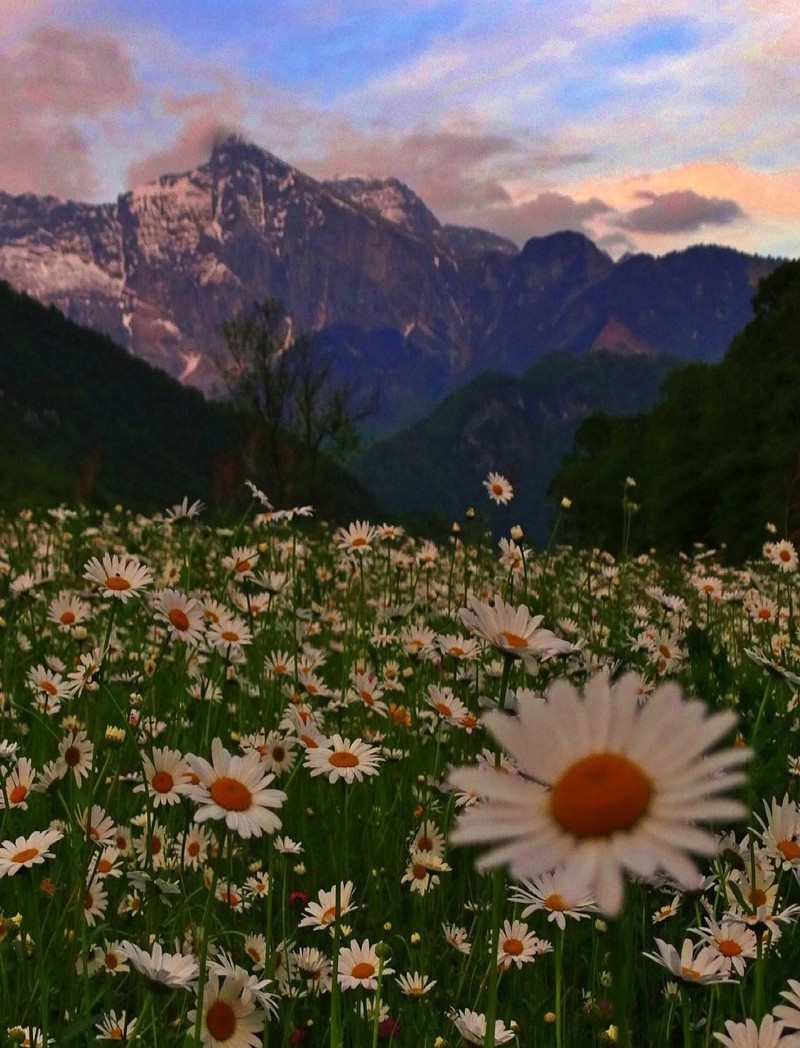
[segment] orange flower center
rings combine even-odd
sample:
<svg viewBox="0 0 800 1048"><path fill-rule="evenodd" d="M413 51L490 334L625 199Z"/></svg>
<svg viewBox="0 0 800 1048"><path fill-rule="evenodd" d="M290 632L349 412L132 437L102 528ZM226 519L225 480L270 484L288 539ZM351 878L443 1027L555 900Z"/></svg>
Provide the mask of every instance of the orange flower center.
<svg viewBox="0 0 800 1048"><path fill-rule="evenodd" d="M115 1026L110 1032L109 1037L113 1040L121 1040L123 1036L121 1028L119 1026Z"/></svg>
<svg viewBox="0 0 800 1048"><path fill-rule="evenodd" d="M368 706L372 706L374 702L374 696L370 691L366 690L361 690L360 694L363 700Z"/></svg>
<svg viewBox="0 0 800 1048"><path fill-rule="evenodd" d="M544 900L545 907L552 911L557 911L561 912L568 909L568 904L559 893L550 893Z"/></svg>
<svg viewBox="0 0 800 1048"><path fill-rule="evenodd" d="M223 630L220 634L221 638L226 641L231 643L238 642L239 638L239 634L235 631L231 630Z"/></svg>
<svg viewBox="0 0 800 1048"><path fill-rule="evenodd" d="M335 905L329 907L323 911L319 919L321 925L327 925L335 919L337 912Z"/></svg>
<svg viewBox="0 0 800 1048"><path fill-rule="evenodd" d="M365 537L361 536L357 536L351 540L351 546L356 547L362 547L366 545L367 541Z"/></svg>
<svg viewBox="0 0 800 1048"><path fill-rule="evenodd" d="M791 559L791 555L789 550L785 549L781 549L779 553L779 557L782 561L787 562Z"/></svg>
<svg viewBox="0 0 800 1048"><path fill-rule="evenodd" d="M221 776L212 783L210 790L211 797L218 806L230 811L246 811L252 804L252 795L249 789L239 780L226 776Z"/></svg>
<svg viewBox="0 0 800 1048"><path fill-rule="evenodd" d="M505 941L502 948L504 953L513 956L519 956L523 951L524 947L522 941L517 938L511 937Z"/></svg>
<svg viewBox="0 0 800 1048"><path fill-rule="evenodd" d="M719 951L723 956L730 957L737 956L742 953L742 946L734 940L730 939L726 939L717 941L717 946Z"/></svg>
<svg viewBox="0 0 800 1048"><path fill-rule="evenodd" d="M151 783L153 790L159 793L168 793L173 789L174 783L173 775L166 771L160 770L155 772L152 778Z"/></svg>
<svg viewBox="0 0 800 1048"><path fill-rule="evenodd" d="M9 794L9 800L11 804L19 804L24 800L28 793L28 789L23 785L19 784L12 789Z"/></svg>
<svg viewBox="0 0 800 1048"><path fill-rule="evenodd" d="M97 865L97 870L98 874L107 875L113 868L113 864L107 859L101 858Z"/></svg>
<svg viewBox="0 0 800 1048"><path fill-rule="evenodd" d="M508 631L501 631L498 636L504 644L506 646L512 648L524 648L528 646L527 640L521 636Z"/></svg>
<svg viewBox="0 0 800 1048"><path fill-rule="evenodd" d="M244 573L250 570L251 566L251 562L247 559L242 559L236 562L235 569L236 573Z"/></svg>
<svg viewBox="0 0 800 1048"><path fill-rule="evenodd" d="M117 956L112 953L107 953L104 959L104 963L106 968L113 971L118 967L119 961Z"/></svg>
<svg viewBox="0 0 800 1048"><path fill-rule="evenodd" d="M787 860L795 860L800 859L800 845L795 841L791 839L785 839L778 842L777 847Z"/></svg>
<svg viewBox="0 0 800 1048"><path fill-rule="evenodd" d="M200 848L200 844L196 841L191 841L187 846L187 853L191 856L195 856L199 854Z"/></svg>
<svg viewBox="0 0 800 1048"><path fill-rule="evenodd" d="M125 577L118 575L108 576L105 581L105 587L113 591L124 591L131 588L131 582Z"/></svg>
<svg viewBox="0 0 800 1048"><path fill-rule="evenodd" d="M473 714L469 714L461 718L459 722L462 728L466 730L473 729L477 726L478 722L477 718Z"/></svg>
<svg viewBox="0 0 800 1048"><path fill-rule="evenodd" d="M687 967L681 967L681 977L688 980L698 980L702 978L702 974L697 970Z"/></svg>
<svg viewBox="0 0 800 1048"><path fill-rule="evenodd" d="M168 614L169 621L177 630L186 631L189 627L189 618L183 609L175 607L170 610Z"/></svg>
<svg viewBox="0 0 800 1048"><path fill-rule="evenodd" d="M767 901L767 896L765 890L758 888L754 888L749 895L749 901L757 907L764 906Z"/></svg>
<svg viewBox="0 0 800 1048"><path fill-rule="evenodd" d="M226 1042L232 1037L236 1029L236 1017L232 1007L226 1002L219 999L212 1003L206 1014L205 1021L206 1028L215 1040Z"/></svg>
<svg viewBox="0 0 800 1048"><path fill-rule="evenodd" d="M273 761L278 762L283 761L286 755L285 748L279 745L273 746L272 757Z"/></svg>
<svg viewBox="0 0 800 1048"><path fill-rule="evenodd" d="M601 837L633 828L646 813L652 794L652 783L639 766L623 755L603 752L587 755L568 767L553 787L550 800L551 815L563 829L579 839Z"/></svg>
<svg viewBox="0 0 800 1048"><path fill-rule="evenodd" d="M412 868L413 878L420 880L424 880L428 875L428 870L422 863L413 863Z"/></svg>
<svg viewBox="0 0 800 1048"><path fill-rule="evenodd" d="M766 621L771 618L771 613L769 609L762 608L758 612L758 618L761 620Z"/></svg>
<svg viewBox="0 0 800 1048"><path fill-rule="evenodd" d="M671 654L671 650L668 645L664 644L660 644L658 648L659 653L665 658L669 658Z"/></svg>
<svg viewBox="0 0 800 1048"><path fill-rule="evenodd" d="M335 767L342 768L349 768L358 766L359 762L358 758L354 753L347 751L336 751L329 756L329 763Z"/></svg>
<svg viewBox="0 0 800 1048"><path fill-rule="evenodd" d="M40 685L43 691L45 691L48 695L53 696L57 695L58 690L52 682L48 680L43 680Z"/></svg>
<svg viewBox="0 0 800 1048"><path fill-rule="evenodd" d="M503 487L499 483L492 484L492 494L499 495L503 494Z"/></svg>
<svg viewBox="0 0 800 1048"><path fill-rule="evenodd" d="M416 846L418 851L432 851L434 846L432 838L426 834L425 834L418 839Z"/></svg>
<svg viewBox="0 0 800 1048"><path fill-rule="evenodd" d="M161 853L163 843L160 837L154 835L151 838L150 844L151 846L151 854L155 856Z"/></svg>
<svg viewBox="0 0 800 1048"><path fill-rule="evenodd" d="M460 658L464 656L465 652L463 648L457 645L450 648L448 653L456 658Z"/></svg>
<svg viewBox="0 0 800 1048"><path fill-rule="evenodd" d="M441 702L435 704L438 711L443 717L447 717L451 716L452 711L450 706L445 703Z"/></svg>
<svg viewBox="0 0 800 1048"><path fill-rule="evenodd" d="M69 610L65 610L60 614L59 620L62 625L70 625L75 621L76 617L74 613Z"/></svg>
<svg viewBox="0 0 800 1048"><path fill-rule="evenodd" d="M361 980L371 978L375 972L375 966L369 962L363 961L354 965L351 974L353 978Z"/></svg>
<svg viewBox="0 0 800 1048"><path fill-rule="evenodd" d="M21 850L12 855L11 860L14 863L18 863L23 864L35 858L39 853L39 849L35 847L30 847Z"/></svg>

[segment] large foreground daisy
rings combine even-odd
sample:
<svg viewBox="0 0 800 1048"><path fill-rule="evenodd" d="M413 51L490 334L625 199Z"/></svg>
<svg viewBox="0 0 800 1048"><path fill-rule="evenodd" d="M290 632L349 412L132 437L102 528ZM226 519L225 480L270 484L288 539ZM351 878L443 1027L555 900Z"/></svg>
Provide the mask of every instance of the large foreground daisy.
<svg viewBox="0 0 800 1048"><path fill-rule="evenodd" d="M200 1041L208 1048L257 1048L263 1043L259 1034L265 1027L265 1014L261 1009L257 1009L253 994L248 988L244 980L237 975L226 975L221 986L219 976L215 971L211 971L204 989L200 1033ZM187 1017L191 1029L197 1019L197 1010L191 1010Z"/></svg>
<svg viewBox="0 0 800 1048"><path fill-rule="evenodd" d="M486 725L517 762L522 775L513 777L491 769L462 768L450 773L452 786L487 799L462 815L450 839L457 844L493 842L500 845L478 860L480 869L508 863L513 876L522 880L564 866L586 885L603 913L616 916L622 906L624 871L646 879L662 871L687 887L695 883L699 874L691 855L714 855L719 847L713 835L696 825L704 820L725 821L745 816L743 805L721 795L742 781L742 773L734 769L750 758L749 750L733 747L708 755L708 751L733 727L736 719L732 712L710 714L699 700L684 700L678 686L668 683L657 688L643 708L638 703L638 677L631 673L612 686L604 674L590 680L582 697L567 680L556 681L547 691L546 702L522 706L517 717L491 710L484 718Z"/></svg>
<svg viewBox="0 0 800 1048"><path fill-rule="evenodd" d="M275 776L264 771L257 752L234 756L224 748L220 739L216 737L212 742L212 764L197 755L187 754L186 759L199 778L199 784L186 786L187 792L200 806L195 815L196 823L209 819L224 819L228 828L244 838L274 832L283 825L272 809L281 807L287 796L284 791L268 788Z"/></svg>

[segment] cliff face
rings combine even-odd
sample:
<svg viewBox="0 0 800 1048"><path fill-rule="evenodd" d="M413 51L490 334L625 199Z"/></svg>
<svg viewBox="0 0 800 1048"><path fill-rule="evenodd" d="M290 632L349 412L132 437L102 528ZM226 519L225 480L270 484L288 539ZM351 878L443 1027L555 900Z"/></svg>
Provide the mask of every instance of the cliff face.
<svg viewBox="0 0 800 1048"><path fill-rule="evenodd" d="M578 232L531 239L520 252L511 242L484 231L442 225L419 198L397 179L344 179L320 183L254 145L233 138L215 147L208 163L181 175L168 175L120 196L114 204L93 205L0 193L0 277L81 323L108 334L131 351L185 381L209 390L216 379L212 357L221 350L218 325L257 300L280 298L298 330L324 333L342 371L380 389L387 420L419 414L471 376L489 368L518 373L549 352L561 350L582 354L598 347L720 360L733 335L747 323L755 281L778 263L719 248L697 248L656 259L642 254L616 263Z"/></svg>

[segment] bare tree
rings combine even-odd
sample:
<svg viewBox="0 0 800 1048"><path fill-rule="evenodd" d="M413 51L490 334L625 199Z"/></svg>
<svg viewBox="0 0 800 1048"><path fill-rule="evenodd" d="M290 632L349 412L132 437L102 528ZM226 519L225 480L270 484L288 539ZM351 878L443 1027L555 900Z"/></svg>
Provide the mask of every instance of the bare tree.
<svg viewBox="0 0 800 1048"><path fill-rule="evenodd" d="M374 398L335 378L333 360L315 337L293 334L291 322L280 302L272 299L254 305L251 310L222 324L220 330L228 353L216 363L232 402L247 421L251 453L265 464L268 486L279 500L313 498L320 481L320 468L325 454L334 454L353 440L357 425L374 410Z"/></svg>

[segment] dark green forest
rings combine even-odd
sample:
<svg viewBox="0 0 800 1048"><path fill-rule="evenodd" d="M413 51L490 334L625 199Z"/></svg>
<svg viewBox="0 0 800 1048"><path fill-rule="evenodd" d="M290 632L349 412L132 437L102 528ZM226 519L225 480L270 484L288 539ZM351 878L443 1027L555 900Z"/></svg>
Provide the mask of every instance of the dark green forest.
<svg viewBox="0 0 800 1048"><path fill-rule="evenodd" d="M756 554L766 537L765 523L775 522L780 533L792 537L800 533L800 262L787 262L762 281L753 300L753 319L732 343L723 361L717 365L692 364L673 372L665 379L662 398L649 412L626 418L596 415L584 421L576 433L572 450L549 487L551 498L558 500L566 494L573 502L569 517L572 539L584 545L598 545L613 551L621 549L624 521L623 495L629 475L637 485L627 489L627 501L637 506L631 517L631 549L686 550L696 541L727 550L735 559Z"/></svg>

